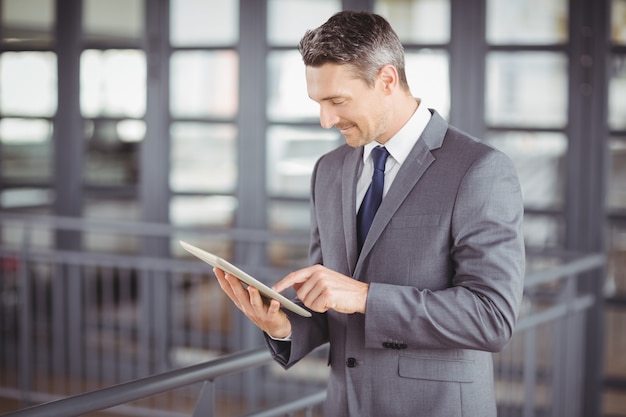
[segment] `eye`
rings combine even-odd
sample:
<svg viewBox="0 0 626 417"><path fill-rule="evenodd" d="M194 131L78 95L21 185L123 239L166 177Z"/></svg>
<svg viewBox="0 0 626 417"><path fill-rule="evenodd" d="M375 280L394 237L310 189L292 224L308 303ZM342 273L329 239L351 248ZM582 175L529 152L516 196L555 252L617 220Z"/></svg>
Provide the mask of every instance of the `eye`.
<svg viewBox="0 0 626 417"><path fill-rule="evenodd" d="M330 101L334 105L340 105L345 103L347 101L344 99L334 99Z"/></svg>

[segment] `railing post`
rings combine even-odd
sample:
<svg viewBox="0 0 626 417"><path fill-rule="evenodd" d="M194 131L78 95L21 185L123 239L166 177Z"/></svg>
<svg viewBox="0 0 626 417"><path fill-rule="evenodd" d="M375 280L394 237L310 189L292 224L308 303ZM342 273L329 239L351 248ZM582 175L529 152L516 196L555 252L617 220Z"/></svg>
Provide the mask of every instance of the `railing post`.
<svg viewBox="0 0 626 417"><path fill-rule="evenodd" d="M570 384L565 375L568 365L571 366L568 356L567 335L567 314L553 323L552 370L551 369L552 379L551 389L552 391L552 411L550 415L554 417L564 417L563 412L564 401L568 400L565 398L566 386ZM569 307L570 301L566 295L560 294L557 298L558 303ZM567 287L567 282L563 284Z"/></svg>
<svg viewBox="0 0 626 417"><path fill-rule="evenodd" d="M536 348L537 348L536 327L532 326L525 331L524 338L524 352L523 375L524 390L523 417L534 417L535 415L536 401L537 371L537 362L536 357L537 353Z"/></svg>
<svg viewBox="0 0 626 417"><path fill-rule="evenodd" d="M66 287L67 295L66 311L67 317L67 334L68 338L67 345L68 367L67 369L72 392L74 392L74 385L80 388L80 382L76 382L83 372L85 361L85 351L84 347L85 333L83 323L85 315L84 302L84 281L82 277L80 265L67 265L65 270L66 274L67 288Z"/></svg>
<svg viewBox="0 0 626 417"><path fill-rule="evenodd" d="M20 322L19 344L20 348L18 363L18 371L19 385L21 393L21 401L24 406L32 405L30 394L32 390L32 381L33 369L32 362L34 357L32 340L33 328L32 301L33 297L32 280L28 270L28 257L30 234L30 227L25 225L23 241L20 258L18 265L19 288Z"/></svg>
<svg viewBox="0 0 626 417"><path fill-rule="evenodd" d="M215 407L216 402L215 393L215 385L214 381L204 381L196 403L196 405L192 417L214 417L216 412Z"/></svg>
<svg viewBox="0 0 626 417"><path fill-rule="evenodd" d="M578 356L577 351L579 349L576 342L572 338L573 327L572 322L574 312L565 315L560 321L556 322L557 327L555 330L555 344L553 349L554 361L554 378L553 389L554 407L552 415L556 417L566 417L575 416L581 414L570 414L568 404L575 402L580 398L577 394L579 393L576 380L574 376L573 364L580 363L577 359ZM570 276L564 282L564 286L557 301L565 306L569 311L572 307L572 303L576 296L576 277Z"/></svg>

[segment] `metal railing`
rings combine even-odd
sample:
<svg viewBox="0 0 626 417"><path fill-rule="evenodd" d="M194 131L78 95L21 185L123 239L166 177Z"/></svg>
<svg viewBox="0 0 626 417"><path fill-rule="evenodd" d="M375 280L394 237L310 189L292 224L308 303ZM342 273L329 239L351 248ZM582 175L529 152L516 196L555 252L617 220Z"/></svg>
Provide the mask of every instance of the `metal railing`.
<svg viewBox="0 0 626 417"><path fill-rule="evenodd" d="M72 417L103 410L200 382L203 383L192 417L209 417L216 416L216 394L214 386L214 380L219 377L242 371L248 368L266 364L272 360L268 349L258 349L253 351L247 351L225 356L209 362L167 372L94 391L23 409L4 415L14 417ZM324 401L326 394L324 390L317 393L262 411L246 415L246 417L268 417L285 415L295 411L308 410Z"/></svg>
<svg viewBox="0 0 626 417"><path fill-rule="evenodd" d="M325 351L286 372L274 366L257 332L240 314L233 314L227 301L217 298L197 300L198 293L212 298L221 291L202 291L215 280L206 278L207 267L200 262L176 259L38 248L29 245L43 228L82 232L104 229L108 232L163 237L174 240L190 231L160 226L86 222L78 219L0 217L3 232L17 224L22 237L19 247L0 247L2 265L0 331L3 341L0 352L0 396L21 398L24 408L8 416L68 416L103 410L126 415L179 416L215 415L275 416L291 414L303 409L310 416L325 397ZM511 344L494 358L499 416L582 416L577 400L583 397L584 328L588 310L595 304L594 294L587 293L579 283L586 273L604 266L604 255L539 254L530 254L522 313ZM252 237L259 245L282 238L300 242L301 236L237 232L233 235ZM280 276L281 270L267 265L244 265L263 280ZM28 408L35 402L63 399ZM158 299L169 306L158 312ZM136 295L129 281L140 287ZM163 393L170 393L166 400L159 400ZM61 324L58 314L70 322ZM203 363L184 366L196 360ZM146 400L156 398L156 405Z"/></svg>
<svg viewBox="0 0 626 417"><path fill-rule="evenodd" d="M91 412L102 410L166 392L175 389L200 382L204 383L193 416L215 416L215 391L212 381L218 377L242 371L250 367L268 363L271 359L269 352L263 349L253 351L247 351L226 356L209 362L167 372L116 385L99 390L28 408L7 415L17 417L65 417L78 416Z"/></svg>

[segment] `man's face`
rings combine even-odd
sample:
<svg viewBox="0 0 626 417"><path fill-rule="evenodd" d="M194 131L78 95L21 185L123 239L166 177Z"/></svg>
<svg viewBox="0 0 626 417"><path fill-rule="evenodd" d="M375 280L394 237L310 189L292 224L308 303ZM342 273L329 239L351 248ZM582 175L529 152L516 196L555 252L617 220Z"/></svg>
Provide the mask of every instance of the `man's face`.
<svg viewBox="0 0 626 417"><path fill-rule="evenodd" d="M309 97L320 105L320 123L323 128L336 127L343 135L347 144L353 147L361 146L376 140L383 143L388 139L387 132L390 118L388 101L388 96L383 93L382 81L377 77L374 87L369 87L363 80L355 78L348 65L326 64L320 67L306 67L307 88Z"/></svg>

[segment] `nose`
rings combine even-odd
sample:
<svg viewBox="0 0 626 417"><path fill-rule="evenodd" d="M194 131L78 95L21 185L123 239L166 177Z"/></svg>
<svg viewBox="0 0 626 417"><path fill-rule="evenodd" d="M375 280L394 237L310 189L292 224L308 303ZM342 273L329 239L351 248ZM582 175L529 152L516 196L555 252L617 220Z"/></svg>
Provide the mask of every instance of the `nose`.
<svg viewBox="0 0 626 417"><path fill-rule="evenodd" d="M320 124L323 128L328 129L334 127L337 122L338 118L334 111L328 106L321 105L320 108Z"/></svg>

